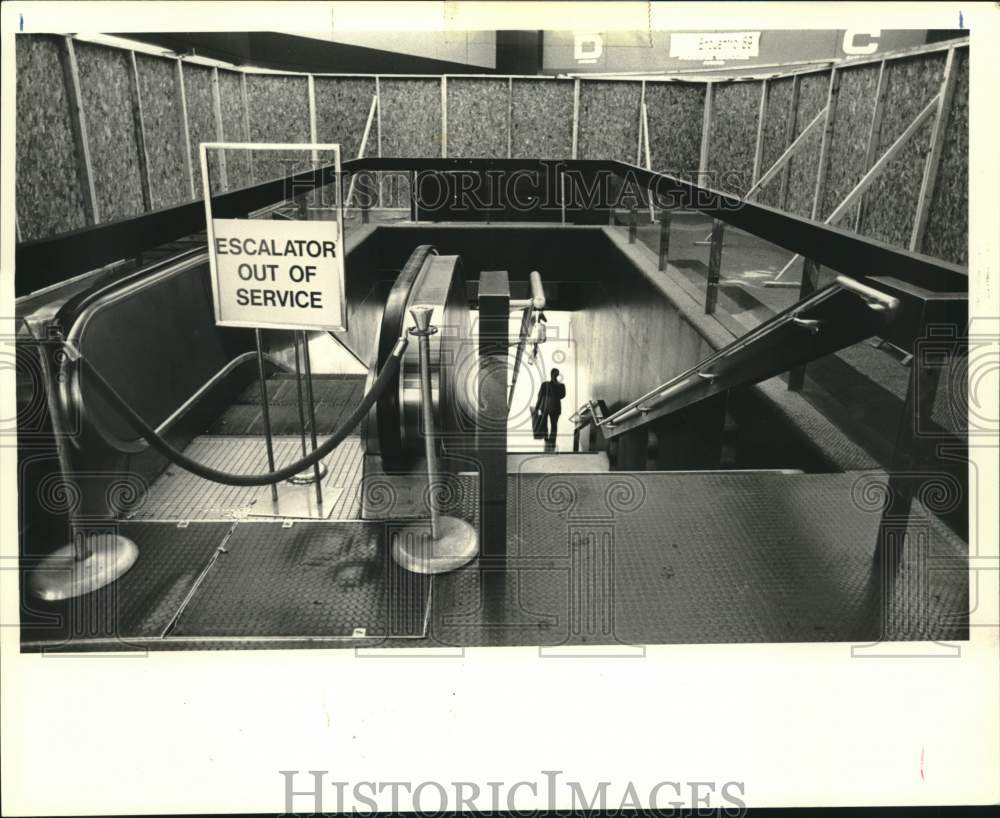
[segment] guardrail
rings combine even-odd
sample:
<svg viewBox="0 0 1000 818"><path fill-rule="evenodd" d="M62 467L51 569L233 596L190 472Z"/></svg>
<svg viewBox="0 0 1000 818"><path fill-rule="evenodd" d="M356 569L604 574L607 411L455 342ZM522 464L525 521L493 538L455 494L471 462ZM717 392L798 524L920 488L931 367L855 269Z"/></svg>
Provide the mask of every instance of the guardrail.
<svg viewBox="0 0 1000 818"><path fill-rule="evenodd" d="M751 233L781 247L856 278L883 275L888 270L900 280L936 291L968 291L968 273L964 267L892 246L842 229L630 164L608 160L469 159L373 158L348 159L342 166L344 176L361 172L406 172L425 185L430 177L450 192L436 209L421 199L419 213L425 219L477 216L476 206L460 212L454 207L460 192L474 199L489 189L501 191L498 207L505 210L505 218L555 221L580 219L611 207L613 194L600 188L600 180L620 178L637 191L646 191L657 210L693 209ZM196 201L17 245L15 289L20 296L205 229L204 203ZM325 166L215 196L212 209L221 217L240 218L284 198L338 182L334 166ZM462 179L478 179L471 189ZM560 198L566 187L572 199ZM482 209L482 218L488 218L488 209Z"/></svg>

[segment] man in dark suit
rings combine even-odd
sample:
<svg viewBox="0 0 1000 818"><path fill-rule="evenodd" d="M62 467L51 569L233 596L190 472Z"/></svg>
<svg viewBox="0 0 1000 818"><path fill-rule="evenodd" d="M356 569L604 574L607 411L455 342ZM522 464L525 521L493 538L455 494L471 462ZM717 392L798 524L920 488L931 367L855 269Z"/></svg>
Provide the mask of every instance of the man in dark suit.
<svg viewBox="0 0 1000 818"><path fill-rule="evenodd" d="M566 396L566 390L558 369L552 368L550 380L541 384L534 413L542 418L542 428L546 429L545 438L546 449L554 449L559 417L561 413L561 400Z"/></svg>

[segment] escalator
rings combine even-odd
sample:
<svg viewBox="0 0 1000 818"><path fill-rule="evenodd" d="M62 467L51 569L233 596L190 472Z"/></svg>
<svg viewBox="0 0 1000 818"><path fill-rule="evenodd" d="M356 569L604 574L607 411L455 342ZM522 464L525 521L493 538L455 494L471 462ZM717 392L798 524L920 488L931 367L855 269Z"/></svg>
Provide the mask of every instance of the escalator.
<svg viewBox="0 0 1000 818"><path fill-rule="evenodd" d="M215 327L203 255L191 255L103 285L61 307L51 336L31 346L54 397L53 454L32 464L39 508L22 510L23 552L37 560L67 540L70 533L37 525L58 507L86 538L125 537L138 545L139 557L118 580L81 598L59 601L23 594L22 647L26 650L121 650L249 647L538 645L559 648L676 642L961 639L968 592L961 571L965 544L931 516L902 520L897 534L920 542L905 553L891 583L871 557L884 527L882 499L890 489L885 470L844 470L810 474L797 467L747 470L721 467L728 395L872 335L891 332L902 306L896 296L844 277L637 399L612 408L594 399L576 417L583 455L513 455L505 472L508 551L503 567L483 560L435 577L403 571L392 559L389 543L397 527L427 516L429 502L416 344L405 345L414 305L430 304L434 310L430 368L445 512L479 528L484 501L475 435L478 342L470 324L468 282L461 255L414 245L389 278L352 291L359 320L346 343L369 350L367 373L314 369L315 426L302 410L287 339L272 335L263 363L275 462L270 465L261 435L265 429L253 333ZM322 515L275 510L266 473L300 464L314 451L303 432L315 430L320 447L336 442L321 458ZM211 475L255 475L254 481L213 480L191 472L192 463ZM648 440L655 436L664 452L649 470ZM280 494L312 496L315 486L287 488L282 480ZM925 587L927 562L940 568Z"/></svg>

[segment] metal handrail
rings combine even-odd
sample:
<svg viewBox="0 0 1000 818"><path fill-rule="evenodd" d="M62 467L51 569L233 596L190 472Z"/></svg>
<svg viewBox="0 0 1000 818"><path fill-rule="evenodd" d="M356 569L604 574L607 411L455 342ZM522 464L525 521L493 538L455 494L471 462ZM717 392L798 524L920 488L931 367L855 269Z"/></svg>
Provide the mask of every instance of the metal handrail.
<svg viewBox="0 0 1000 818"><path fill-rule="evenodd" d="M817 320L801 318L800 313L830 297L838 289L852 292L864 300L869 308L878 312L892 312L898 305L898 300L846 276L838 276L831 284L783 313L779 314L704 360L697 365L669 380L596 423L598 427L613 426L638 414L646 414L669 397L673 397L686 388L693 378L712 381L718 376L709 370L712 364L722 361L779 327L790 323L802 327L815 334L821 330L821 323Z"/></svg>
<svg viewBox="0 0 1000 818"><path fill-rule="evenodd" d="M546 299L542 280L539 271L531 271L529 278L531 297L522 301L510 301L510 310L522 309L522 319L519 332L511 384L509 388L507 411L510 412L513 402L517 380L529 331L531 316L536 312L540 312L545 309Z"/></svg>

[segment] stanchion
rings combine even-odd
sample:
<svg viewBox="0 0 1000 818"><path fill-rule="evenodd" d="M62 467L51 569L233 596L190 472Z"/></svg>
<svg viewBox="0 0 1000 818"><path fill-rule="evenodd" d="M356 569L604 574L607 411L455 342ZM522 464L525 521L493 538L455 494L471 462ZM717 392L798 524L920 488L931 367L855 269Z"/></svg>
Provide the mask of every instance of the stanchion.
<svg viewBox="0 0 1000 818"><path fill-rule="evenodd" d="M305 413L305 400L303 395L302 378L302 360L305 359L307 370L307 386L312 422L312 441L314 451L316 446L314 406L312 400L311 372L308 368L308 350L300 354L300 334L303 344L307 343L302 332L295 331L293 335L293 340L295 360L295 373L297 393L297 403L300 426L300 436L301 446L303 457L309 454L306 439L306 431L307 423ZM313 483L319 483L326 472L325 467L318 463L313 468L312 474L305 472L289 478L288 482L297 485L307 485ZM322 494L318 491L318 500L322 505Z"/></svg>
<svg viewBox="0 0 1000 818"><path fill-rule="evenodd" d="M392 552L394 560L406 570L424 574L435 574L454 570L468 563L478 555L479 550L477 532L466 521L440 513L437 488L440 482L440 473L437 459L430 373L430 336L437 333L437 328L430 324L433 307L420 304L410 309L415 325L408 332L418 338L421 394L421 411L428 475L428 502L430 517L430 527L421 521L392 529Z"/></svg>
<svg viewBox="0 0 1000 818"><path fill-rule="evenodd" d="M112 522L92 530L82 528L78 519L77 508L73 505L66 513L71 541L45 557L27 577L27 587L30 595L43 600L53 602L82 596L112 583L128 571L139 557L139 549L135 542L108 529L116 525ZM70 482L71 464L66 445L68 432L58 402L55 398L54 376L47 346L39 342L38 350L44 387L47 393L49 406L54 408L51 415L60 468L66 482ZM67 485L64 490L71 497L76 494L76 486ZM37 341L36 331L25 322L31 337Z"/></svg>
<svg viewBox="0 0 1000 818"><path fill-rule="evenodd" d="M288 478L280 494L275 484L269 485L270 503L265 501L264 486L259 489L260 496L249 510L250 516L275 517L303 517L321 519L328 517L336 504L341 493L339 489L328 487L325 498L322 483L328 472L326 464L318 461L312 467ZM293 331L292 336L295 360L295 374L301 451L304 458L310 454L306 439L307 425L309 429L313 452L318 448L314 397L308 340L304 332ZM258 363L262 388L263 417L268 451L269 469L274 472L274 460L270 416L267 407L267 394L264 385L262 357ZM315 486L315 502L310 496L309 486ZM306 380L305 395L302 382L303 368ZM304 347L300 353L300 341ZM308 404L308 424L306 404Z"/></svg>

